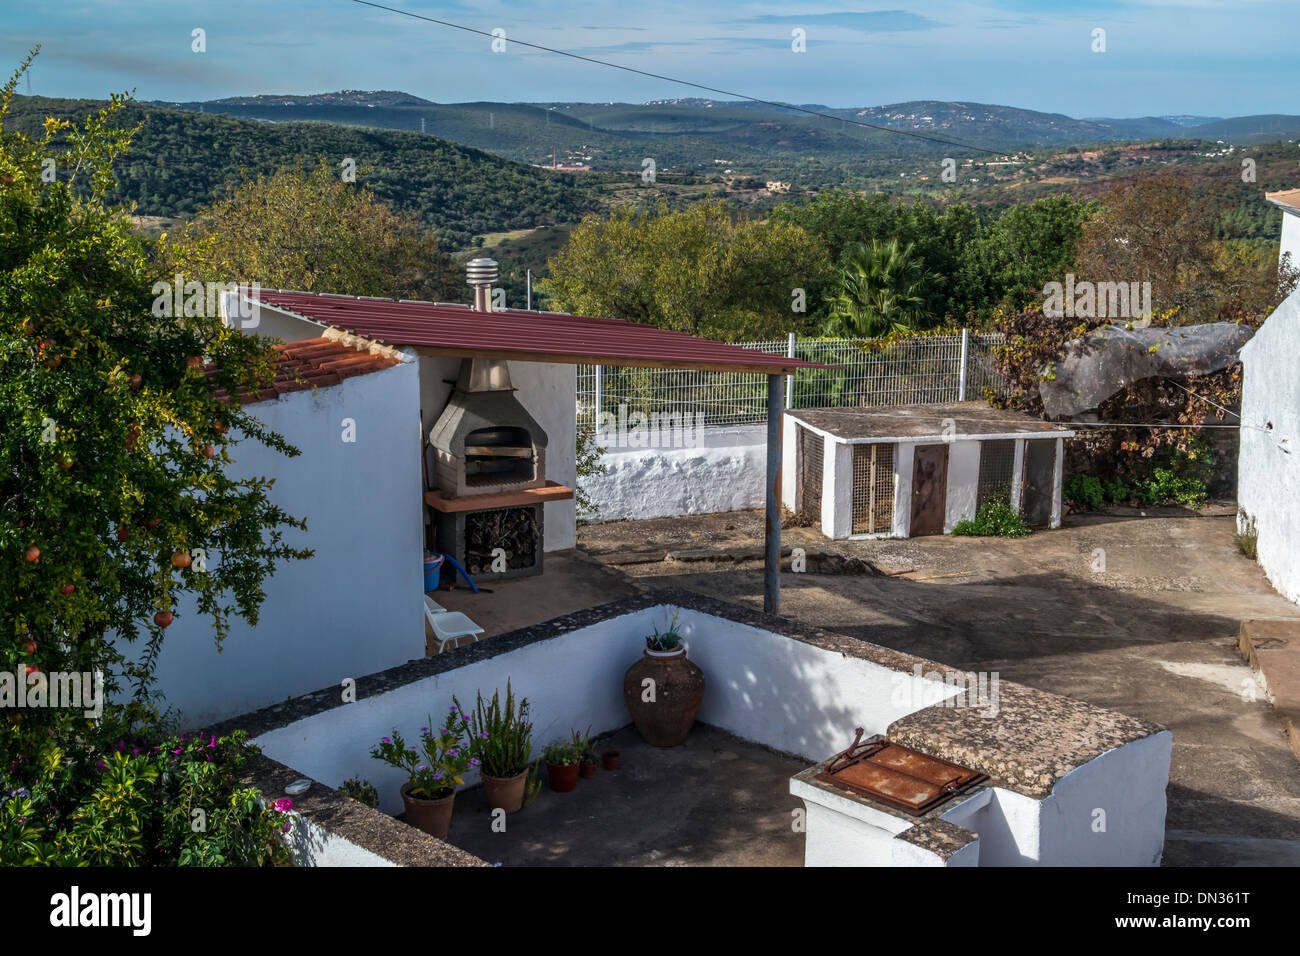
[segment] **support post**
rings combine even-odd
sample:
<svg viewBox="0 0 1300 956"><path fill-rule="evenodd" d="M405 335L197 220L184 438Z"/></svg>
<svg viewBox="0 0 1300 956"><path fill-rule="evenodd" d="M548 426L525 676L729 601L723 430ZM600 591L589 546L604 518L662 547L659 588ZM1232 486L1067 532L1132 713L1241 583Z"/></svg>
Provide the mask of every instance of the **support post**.
<svg viewBox="0 0 1300 956"><path fill-rule="evenodd" d="M600 430L601 415L603 403L603 383L602 366L596 365L594 368L594 410L595 432L598 437Z"/></svg>
<svg viewBox="0 0 1300 956"><path fill-rule="evenodd" d="M764 611L769 614L779 614L781 539L781 475L783 408L783 375L768 375L767 413L766 492L765 566L764 573Z"/></svg>
<svg viewBox="0 0 1300 956"><path fill-rule="evenodd" d="M792 408L794 376L792 374L786 377L785 387L786 391L784 404L787 409ZM794 332L788 334L787 357L791 358L795 358L796 340L796 336Z"/></svg>
<svg viewBox="0 0 1300 956"><path fill-rule="evenodd" d="M963 327L961 331L960 359L958 401L963 403L966 399L969 334L968 328Z"/></svg>
<svg viewBox="0 0 1300 956"><path fill-rule="evenodd" d="M526 269L526 308L529 312L532 310L532 284L531 269Z"/></svg>

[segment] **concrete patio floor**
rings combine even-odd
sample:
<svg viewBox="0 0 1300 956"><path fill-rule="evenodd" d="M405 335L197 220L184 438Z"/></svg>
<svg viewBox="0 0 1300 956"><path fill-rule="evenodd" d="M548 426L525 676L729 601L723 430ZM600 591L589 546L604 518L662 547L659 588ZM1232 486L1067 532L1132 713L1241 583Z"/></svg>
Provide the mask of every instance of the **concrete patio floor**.
<svg viewBox="0 0 1300 956"><path fill-rule="evenodd" d="M1164 865L1300 865L1300 766L1285 739L1282 725L1235 646L1244 619L1300 620L1300 609L1273 592L1257 565L1237 553L1232 541L1234 506L1227 503L1196 513L1170 508L1068 516L1062 528L1018 539L940 537L831 543L810 528L788 529L785 543L861 557L887 573L879 575L784 574L781 613L786 617L971 670L996 671L1003 678L1159 722L1174 732ZM681 586L761 610L762 572L756 561L698 560L701 548L743 553L762 541L762 515L748 512L587 526L579 531L579 547L613 562L655 548L695 551L690 561L621 564L620 570L647 586Z"/></svg>
<svg viewBox="0 0 1300 956"><path fill-rule="evenodd" d="M580 779L576 791L554 794L545 783L533 804L507 817L505 833L492 831L492 815L479 787L458 794L448 841L488 861L510 866L802 866L805 835L794 832L792 812L804 804L788 793L788 778L807 767L807 762L778 754L697 721L685 745L666 749L650 747L631 726L616 732L601 749L619 749L622 763L618 771L599 770L594 778Z"/></svg>

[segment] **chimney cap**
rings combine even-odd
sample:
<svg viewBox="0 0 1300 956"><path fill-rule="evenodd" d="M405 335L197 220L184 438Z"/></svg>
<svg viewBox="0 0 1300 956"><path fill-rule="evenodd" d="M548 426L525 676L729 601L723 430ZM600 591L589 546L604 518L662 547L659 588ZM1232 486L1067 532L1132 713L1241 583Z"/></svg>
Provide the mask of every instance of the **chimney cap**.
<svg viewBox="0 0 1300 956"><path fill-rule="evenodd" d="M498 277L498 263L490 258L480 257L469 261L466 268L467 282L470 286L491 285Z"/></svg>

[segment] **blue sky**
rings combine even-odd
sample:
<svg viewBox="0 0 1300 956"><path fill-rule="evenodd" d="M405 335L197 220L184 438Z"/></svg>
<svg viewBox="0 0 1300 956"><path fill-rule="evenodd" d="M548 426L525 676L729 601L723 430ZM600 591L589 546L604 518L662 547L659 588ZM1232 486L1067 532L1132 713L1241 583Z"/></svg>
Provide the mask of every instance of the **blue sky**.
<svg viewBox="0 0 1300 956"><path fill-rule="evenodd" d="M849 108L929 98L1002 104L1077 116L1300 114L1299 1L1289 0L996 0L867 3L642 2L635 0L485 0L475 3L387 0L390 6L553 47L768 99ZM0 17L0 59L7 70L36 42L44 47L32 73L32 92L53 96L102 97L112 90L134 89L138 99L189 100L261 93L304 93L346 89L399 89L437 101L629 101L700 95L698 91L508 44L507 52L494 55L486 38L341 0L49 0L31 4L8 0ZM806 31L806 53L791 52L791 32ZM193 29L205 30L207 52L191 51ZM1095 29L1106 30L1106 53L1091 51Z"/></svg>

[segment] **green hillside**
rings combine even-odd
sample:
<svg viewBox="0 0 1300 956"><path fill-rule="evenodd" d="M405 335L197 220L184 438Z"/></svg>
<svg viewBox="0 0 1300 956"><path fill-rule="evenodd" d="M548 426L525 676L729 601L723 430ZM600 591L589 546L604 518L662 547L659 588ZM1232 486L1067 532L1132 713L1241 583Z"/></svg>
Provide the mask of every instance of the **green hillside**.
<svg viewBox="0 0 1300 956"><path fill-rule="evenodd" d="M268 123L133 103L122 112L123 125L144 124L119 169L119 186L113 201L135 201L138 213L145 216L188 217L230 185L299 161L312 166L321 156L336 166L348 158L356 161L359 181L398 209L415 212L438 232L444 245L452 249L470 246L475 235L576 221L599 205L594 185L573 175L548 172L428 135L321 123ZM104 105L97 101L16 97L10 112L13 126L35 133L45 116L78 117Z"/></svg>

